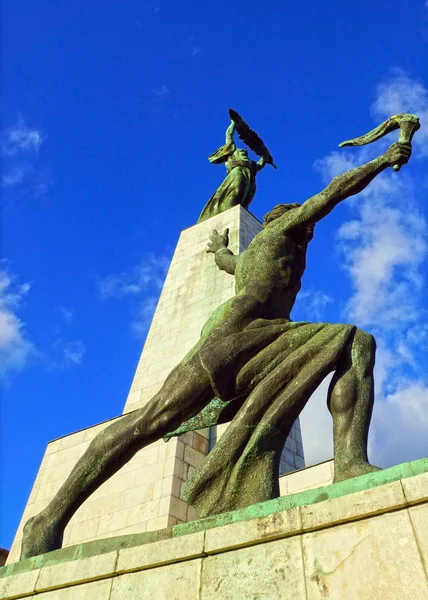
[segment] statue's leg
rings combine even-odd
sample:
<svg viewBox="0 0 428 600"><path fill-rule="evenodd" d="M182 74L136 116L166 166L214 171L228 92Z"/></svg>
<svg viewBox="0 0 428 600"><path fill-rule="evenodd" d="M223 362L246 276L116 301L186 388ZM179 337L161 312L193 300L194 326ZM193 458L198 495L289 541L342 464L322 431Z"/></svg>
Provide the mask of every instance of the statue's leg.
<svg viewBox="0 0 428 600"><path fill-rule="evenodd" d="M346 346L330 385L328 396L328 406L333 418L334 453L335 461L335 482L379 470L379 468L369 464L367 454L367 440L374 399L374 386L373 373L376 345L373 336L363 331L357 329L351 342Z"/></svg>
<svg viewBox="0 0 428 600"><path fill-rule="evenodd" d="M209 379L202 366L198 355L194 355L185 365L181 364L170 374L158 394L145 406L123 417L109 426L95 437L85 454L80 458L69 476L49 505L40 513L28 521L25 527L21 553L21 559L44 553L61 547L63 534L65 527L79 506L103 483L115 473L134 456L137 451L178 427L182 421L195 415L210 401L213 395Z"/></svg>

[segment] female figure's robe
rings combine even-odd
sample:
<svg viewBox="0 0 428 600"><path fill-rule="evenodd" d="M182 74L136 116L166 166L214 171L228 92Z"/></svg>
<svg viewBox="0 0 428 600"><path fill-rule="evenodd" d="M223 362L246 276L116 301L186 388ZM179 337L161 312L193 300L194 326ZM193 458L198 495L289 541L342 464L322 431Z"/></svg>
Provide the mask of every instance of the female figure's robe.
<svg viewBox="0 0 428 600"><path fill-rule="evenodd" d="M217 164L225 163L227 174L225 179L220 186L207 202L198 220L198 223L227 210L239 204L247 208L255 195L256 189L256 174L265 166L265 159L263 158L256 162L249 158L247 151L237 148L230 134L226 133L226 144L209 157L210 163Z"/></svg>

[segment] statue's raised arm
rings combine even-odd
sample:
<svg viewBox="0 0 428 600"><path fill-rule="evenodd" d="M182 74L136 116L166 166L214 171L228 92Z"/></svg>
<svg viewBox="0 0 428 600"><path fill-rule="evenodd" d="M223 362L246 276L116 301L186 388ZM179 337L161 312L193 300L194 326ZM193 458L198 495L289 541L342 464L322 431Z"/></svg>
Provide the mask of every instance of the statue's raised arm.
<svg viewBox="0 0 428 600"><path fill-rule="evenodd" d="M341 143L339 147L369 144L395 129L400 129L399 141L391 145L385 153L371 161L335 177L324 190L307 200L300 206L295 206L293 210L288 211L275 223L275 227L289 230L298 227L305 227L319 221L330 213L334 207L344 200L363 191L377 175L389 167L393 167L394 171L399 171L402 165L406 164L410 158L412 149L411 142L414 134L420 127L418 116L407 114L400 114L392 117L367 134L355 139Z"/></svg>

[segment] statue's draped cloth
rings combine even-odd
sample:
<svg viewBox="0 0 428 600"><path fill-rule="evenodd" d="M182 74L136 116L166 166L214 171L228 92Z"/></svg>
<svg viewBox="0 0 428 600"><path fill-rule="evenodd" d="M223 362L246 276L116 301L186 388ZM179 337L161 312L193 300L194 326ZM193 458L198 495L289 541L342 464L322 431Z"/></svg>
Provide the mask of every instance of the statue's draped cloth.
<svg viewBox="0 0 428 600"><path fill-rule="evenodd" d="M200 347L199 354L203 366L210 378L217 399L193 419L193 429L233 419L226 431L202 464L184 487L183 498L196 508L200 517L232 510L279 496L279 460L286 439L297 416L323 377L336 368L338 360L355 330L354 326L319 323L293 322L279 319L272 321L258 318L240 332L228 335ZM221 411L228 415L226 419L221 416Z"/></svg>
<svg viewBox="0 0 428 600"><path fill-rule="evenodd" d="M234 144L226 144L215 153L209 157L210 162L217 164L225 161L227 175L220 186L207 202L198 220L198 223L240 204L247 209L254 196L256 191L256 183L257 163L248 158L246 159L236 156L240 153L235 153L235 148Z"/></svg>

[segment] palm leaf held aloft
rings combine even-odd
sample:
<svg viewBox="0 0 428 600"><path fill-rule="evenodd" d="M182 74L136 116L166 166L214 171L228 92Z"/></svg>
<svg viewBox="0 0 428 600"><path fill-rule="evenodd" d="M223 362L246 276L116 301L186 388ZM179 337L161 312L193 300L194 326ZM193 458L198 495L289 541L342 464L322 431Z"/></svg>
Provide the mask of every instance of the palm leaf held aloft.
<svg viewBox="0 0 428 600"><path fill-rule="evenodd" d="M272 165L275 168L277 168L273 161L273 158L265 144L259 136L243 119L235 110L229 108L229 115L231 119L235 124L236 131L240 139L257 155L265 158L267 163Z"/></svg>

